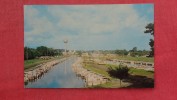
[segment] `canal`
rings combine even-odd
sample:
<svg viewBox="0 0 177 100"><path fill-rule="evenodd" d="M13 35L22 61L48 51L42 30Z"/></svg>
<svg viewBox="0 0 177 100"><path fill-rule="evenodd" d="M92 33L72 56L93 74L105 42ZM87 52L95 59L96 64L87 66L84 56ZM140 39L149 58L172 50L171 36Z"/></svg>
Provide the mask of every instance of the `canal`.
<svg viewBox="0 0 177 100"><path fill-rule="evenodd" d="M77 76L73 71L72 69L72 65L77 59L78 58L73 56L69 58L63 62L60 63L56 65L50 70L46 73L39 79L36 80L32 82L28 82L27 86L26 84L25 87L26 88L81 88L85 86L85 82L82 78Z"/></svg>

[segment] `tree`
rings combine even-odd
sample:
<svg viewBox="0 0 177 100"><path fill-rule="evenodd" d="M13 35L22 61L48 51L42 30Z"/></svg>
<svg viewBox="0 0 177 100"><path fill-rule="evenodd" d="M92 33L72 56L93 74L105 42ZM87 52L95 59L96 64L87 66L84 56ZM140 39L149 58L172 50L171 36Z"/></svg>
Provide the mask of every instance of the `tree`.
<svg viewBox="0 0 177 100"><path fill-rule="evenodd" d="M133 47L132 52L137 52L137 47Z"/></svg>
<svg viewBox="0 0 177 100"><path fill-rule="evenodd" d="M24 49L24 59L26 60L30 59L34 59L35 57L39 56L39 53L36 51L37 50L32 48L26 47Z"/></svg>
<svg viewBox="0 0 177 100"><path fill-rule="evenodd" d="M143 32L145 33L149 33L154 36L154 24L153 23L149 23L145 28L147 29ZM150 39L150 40L149 44L151 48L151 51L149 55L151 57L155 56L154 55L154 39Z"/></svg>
<svg viewBox="0 0 177 100"><path fill-rule="evenodd" d="M115 50L115 53L121 56L128 55L128 51L124 49L125 50Z"/></svg>
<svg viewBox="0 0 177 100"><path fill-rule="evenodd" d="M37 50L40 54L40 56L47 56L48 54L48 48L44 46L39 46L41 47L37 47Z"/></svg>
<svg viewBox="0 0 177 100"><path fill-rule="evenodd" d="M62 49L54 49L54 51L53 51L55 56L61 56L62 54Z"/></svg>
<svg viewBox="0 0 177 100"><path fill-rule="evenodd" d="M28 47L24 47L24 59L27 60L28 60Z"/></svg>
<svg viewBox="0 0 177 100"><path fill-rule="evenodd" d="M133 47L133 49L129 51L132 52L129 54L133 57L137 56L138 54L138 52L137 47Z"/></svg>
<svg viewBox="0 0 177 100"><path fill-rule="evenodd" d="M108 72L110 76L117 78L121 79L120 80L120 85L121 87L121 83L122 79L123 79L129 76L129 72L128 74L129 68L126 66L120 65L114 69L111 67L108 68Z"/></svg>
<svg viewBox="0 0 177 100"><path fill-rule="evenodd" d="M34 48L24 47L24 58L25 60L32 59L37 58L35 57L46 56L57 56L55 55L59 56L62 55L62 50L61 49L57 49L49 48L44 46L40 46L40 47L35 48L37 49Z"/></svg>

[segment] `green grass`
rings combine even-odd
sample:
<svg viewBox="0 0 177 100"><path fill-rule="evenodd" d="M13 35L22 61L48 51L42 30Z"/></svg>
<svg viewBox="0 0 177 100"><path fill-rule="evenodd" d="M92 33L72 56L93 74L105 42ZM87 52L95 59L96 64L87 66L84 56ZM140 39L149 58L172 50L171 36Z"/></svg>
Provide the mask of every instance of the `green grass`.
<svg viewBox="0 0 177 100"><path fill-rule="evenodd" d="M105 65L107 68L110 67L114 68L118 67L118 65L107 64Z"/></svg>
<svg viewBox="0 0 177 100"><path fill-rule="evenodd" d="M152 71L147 71L142 69L130 68L129 73L132 75L136 75L145 76L149 78L154 78L154 72Z"/></svg>
<svg viewBox="0 0 177 100"><path fill-rule="evenodd" d="M114 88L119 87L121 86L117 83L119 82L113 82L111 81L104 84L101 84L93 86L89 86L88 88Z"/></svg>
<svg viewBox="0 0 177 100"><path fill-rule="evenodd" d="M143 69L129 68L130 70L129 69L129 74L134 75L146 76L146 77L150 78L154 78L154 72L152 71L147 71ZM96 67L98 65L94 64L88 64L85 66L83 67L96 73L97 73L101 74L107 77L110 77L107 71ZM106 68L110 67L115 68L119 66L115 65L112 65L108 64L103 67L108 67Z"/></svg>
<svg viewBox="0 0 177 100"><path fill-rule="evenodd" d="M88 88L121 88L126 87L126 84L123 82L121 82L121 86L120 87L120 83L119 79L112 78L109 82L106 83L93 86L89 86Z"/></svg>
<svg viewBox="0 0 177 100"><path fill-rule="evenodd" d="M154 62L154 57L138 57L124 56L121 56L117 57L117 59L122 60L126 60L135 61L139 61L150 62Z"/></svg>
<svg viewBox="0 0 177 100"><path fill-rule="evenodd" d="M154 72L152 71L147 71L143 69L129 68L130 70L129 69L129 74L133 75L137 75L144 76L151 78L154 78ZM119 66L115 65L108 64L105 66L115 68Z"/></svg>
<svg viewBox="0 0 177 100"><path fill-rule="evenodd" d="M39 59L32 59L30 60L25 60L24 64L27 65L34 64L34 63L43 61L45 60Z"/></svg>
<svg viewBox="0 0 177 100"><path fill-rule="evenodd" d="M47 60L40 59L36 59L26 60L24 62L24 69L27 70L35 68L35 66L40 64L48 62L53 60L63 58L61 57L57 58L55 58Z"/></svg>
<svg viewBox="0 0 177 100"><path fill-rule="evenodd" d="M85 68L92 71L96 73L98 73L107 77L111 80L110 81L104 84L102 84L94 86L90 86L87 88L120 88L119 79L114 78L110 76L106 70L106 68L110 67L110 66L114 68L118 67L116 66L118 65L107 65L101 66L105 68L101 68L97 66L99 65L96 64L88 64L85 66L83 67ZM130 75L134 75L145 76L148 78L150 78L154 79L154 72L150 71L148 71L141 69L130 68L129 73ZM126 88L127 84L126 86L127 82L126 84L122 82L122 84L121 88L122 88L125 86Z"/></svg>
<svg viewBox="0 0 177 100"><path fill-rule="evenodd" d="M94 86L90 86L87 88L120 88L119 79L114 78L109 75L106 69L103 68L102 70L100 67L99 68L97 64L87 64L86 66L82 66L85 68L96 73L98 73L110 79L110 81L104 84L102 84ZM102 66L106 68L108 67L104 66Z"/></svg>
<svg viewBox="0 0 177 100"><path fill-rule="evenodd" d="M109 74L105 71L101 69L99 69L95 67L91 64L86 64L88 65L84 66L84 68L94 72L97 73L98 73L105 76L110 78Z"/></svg>

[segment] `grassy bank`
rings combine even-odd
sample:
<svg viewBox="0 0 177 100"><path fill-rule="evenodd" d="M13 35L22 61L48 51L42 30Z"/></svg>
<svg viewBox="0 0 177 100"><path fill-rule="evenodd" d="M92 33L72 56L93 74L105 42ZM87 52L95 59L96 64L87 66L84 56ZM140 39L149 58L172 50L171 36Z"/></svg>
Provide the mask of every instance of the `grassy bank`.
<svg viewBox="0 0 177 100"><path fill-rule="evenodd" d="M84 68L85 68L92 71L96 73L98 73L107 77L111 80L110 81L104 84L102 84L94 86L88 87L89 88L120 88L119 79L114 78L109 75L107 71L108 67L118 67L114 65L100 65L92 63L90 64L83 64ZM122 82L122 84L121 88L123 87L127 87L129 86L131 81L135 81L133 80L138 78L138 82L140 80L141 82L141 79L145 80L149 80L148 78L152 79L153 81L154 77L154 72L150 71L148 71L141 69L130 68L129 72L131 80L130 82ZM138 84L140 87L144 87L140 84L140 85ZM136 86L137 86L135 82L133 85ZM135 76L137 77L134 77Z"/></svg>
<svg viewBox="0 0 177 100"><path fill-rule="evenodd" d="M100 68L98 67L102 67L101 66L93 64L86 64L86 66L84 66L84 68L94 72L97 73L98 73L104 76L109 77L110 77L106 70L108 69L106 68L107 69Z"/></svg>
<svg viewBox="0 0 177 100"><path fill-rule="evenodd" d="M154 62L154 57L138 57L124 56L121 56L117 57L117 59L122 60L126 60L135 61L139 61L150 62Z"/></svg>
<svg viewBox="0 0 177 100"><path fill-rule="evenodd" d="M134 75L145 76L149 78L154 78L154 72L152 71L148 71L141 69L130 68L129 73L129 74Z"/></svg>
<svg viewBox="0 0 177 100"><path fill-rule="evenodd" d="M116 79L111 79L110 81L104 84L97 85L93 86L89 86L88 88L120 88L121 87L119 83L119 78L118 80ZM124 84L126 83L121 83Z"/></svg>
<svg viewBox="0 0 177 100"><path fill-rule="evenodd" d="M60 57L56 58L49 59L47 60L41 59L37 59L25 60L24 63L24 70L34 69L36 65L42 64L43 63L50 62L50 61L63 58L61 55Z"/></svg>
<svg viewBox="0 0 177 100"><path fill-rule="evenodd" d="M147 71L143 69L129 68L129 74L132 75L136 75L145 76L149 78L154 78L154 72L152 71ZM116 65L107 64L106 66L109 67L113 67L113 68L118 66Z"/></svg>

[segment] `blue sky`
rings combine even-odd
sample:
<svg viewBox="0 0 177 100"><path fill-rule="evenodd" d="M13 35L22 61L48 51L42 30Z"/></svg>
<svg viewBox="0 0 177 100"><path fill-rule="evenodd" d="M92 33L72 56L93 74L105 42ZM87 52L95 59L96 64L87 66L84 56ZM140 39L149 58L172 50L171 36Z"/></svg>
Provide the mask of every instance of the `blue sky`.
<svg viewBox="0 0 177 100"><path fill-rule="evenodd" d="M145 26L149 23L154 21L154 11L153 4L117 4L112 5L24 5L24 45L35 48L42 45L54 48L58 48L62 49L64 46L63 39L69 39L68 47L69 49L80 50L109 50L122 49L126 49L130 50L134 47L137 47L142 50L144 49L149 50L150 48L149 43L149 39L154 37L149 34L144 34Z"/></svg>

